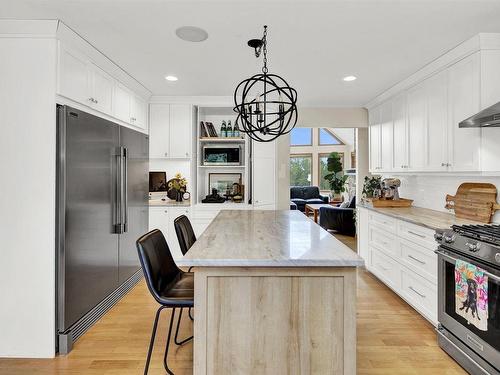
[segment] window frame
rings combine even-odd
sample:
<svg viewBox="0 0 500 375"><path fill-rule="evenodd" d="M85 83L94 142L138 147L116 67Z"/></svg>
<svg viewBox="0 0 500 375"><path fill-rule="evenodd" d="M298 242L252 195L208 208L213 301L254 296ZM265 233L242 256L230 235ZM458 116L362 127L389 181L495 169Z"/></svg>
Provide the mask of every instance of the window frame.
<svg viewBox="0 0 500 375"><path fill-rule="evenodd" d="M317 145L320 146L327 146L331 147L336 146L345 146L345 143L335 134L328 128L318 128L317 135ZM321 130L323 130L330 134L333 137L339 141L339 143L337 144L322 144L321 141Z"/></svg>
<svg viewBox="0 0 500 375"><path fill-rule="evenodd" d="M313 128L302 127L298 127L293 129L292 128L292 132L294 129L308 129L310 133L310 143L308 144L304 144L296 145L292 144L292 135L290 131L290 147L306 147L313 146L313 137L314 139L313 132Z"/></svg>
<svg viewBox="0 0 500 375"><path fill-rule="evenodd" d="M330 189L327 190L321 189L321 158L329 155L333 152L319 152L318 155L318 167L317 165L318 171L318 188L320 189L320 193L322 190L323 192L330 191ZM340 155L341 155L341 160L343 169L345 170L345 153L343 152L333 151Z"/></svg>
<svg viewBox="0 0 500 375"><path fill-rule="evenodd" d="M290 164L290 159L294 157L309 157L310 159L310 170L311 176L310 185L307 186L313 186L314 177L313 172L314 174L314 166L313 153L292 153L290 154L289 155L289 166ZM289 185L292 186L298 186L296 185L292 185L290 179L289 180Z"/></svg>

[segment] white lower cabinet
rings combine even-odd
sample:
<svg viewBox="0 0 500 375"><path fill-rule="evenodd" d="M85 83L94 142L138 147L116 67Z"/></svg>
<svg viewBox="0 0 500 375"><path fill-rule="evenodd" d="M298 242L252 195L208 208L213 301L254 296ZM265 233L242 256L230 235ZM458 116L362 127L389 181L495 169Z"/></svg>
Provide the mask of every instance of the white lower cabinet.
<svg viewBox="0 0 500 375"><path fill-rule="evenodd" d="M150 207L149 212L149 230L157 229L161 230L173 255L174 259L178 259L182 257L182 255L174 227L174 220L181 215L185 215L191 219L191 208L189 207L184 208L174 207Z"/></svg>
<svg viewBox="0 0 500 375"><path fill-rule="evenodd" d="M358 253L365 260L366 268L407 302L433 324L437 326L437 257L434 252L435 246L433 238L433 231L427 228L390 217L365 208L358 208L357 216L358 220Z"/></svg>

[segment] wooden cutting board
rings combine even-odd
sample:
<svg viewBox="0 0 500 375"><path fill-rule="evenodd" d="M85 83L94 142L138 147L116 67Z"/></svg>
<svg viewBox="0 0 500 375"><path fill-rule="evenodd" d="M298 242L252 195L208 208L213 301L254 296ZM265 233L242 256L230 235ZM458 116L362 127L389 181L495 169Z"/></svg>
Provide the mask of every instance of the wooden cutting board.
<svg viewBox="0 0 500 375"><path fill-rule="evenodd" d="M455 210L455 217L466 219L487 223L491 223L492 217L495 211L496 210L500 209L500 205L496 203L497 194L497 190L495 185L488 183L462 183L457 190L455 196L447 195L446 198L446 208Z"/></svg>

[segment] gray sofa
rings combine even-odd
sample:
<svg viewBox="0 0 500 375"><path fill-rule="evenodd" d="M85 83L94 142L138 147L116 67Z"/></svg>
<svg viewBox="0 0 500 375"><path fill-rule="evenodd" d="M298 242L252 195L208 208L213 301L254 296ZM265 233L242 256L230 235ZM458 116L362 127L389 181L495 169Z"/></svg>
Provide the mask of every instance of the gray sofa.
<svg viewBox="0 0 500 375"><path fill-rule="evenodd" d="M306 204L317 204L328 203L329 199L328 196L324 196L320 194L319 187L315 186L291 186L290 189L290 199L292 203L296 205L297 209L304 212ZM291 208L293 205L291 204Z"/></svg>

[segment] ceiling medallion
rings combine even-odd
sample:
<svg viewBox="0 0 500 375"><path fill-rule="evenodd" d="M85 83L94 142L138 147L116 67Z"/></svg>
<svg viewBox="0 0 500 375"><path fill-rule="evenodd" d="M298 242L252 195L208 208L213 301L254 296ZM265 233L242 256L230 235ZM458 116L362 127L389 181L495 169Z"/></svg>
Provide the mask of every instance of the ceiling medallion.
<svg viewBox="0 0 500 375"><path fill-rule="evenodd" d="M264 33L262 39L251 39L247 44L254 49L257 59L263 52L263 63L262 72L242 81L236 88L234 94L234 111L238 114L236 121L240 130L256 141L263 142L271 141L282 135L287 134L293 129L297 121L297 92L280 76L268 73L267 62L267 26L264 26Z"/></svg>

